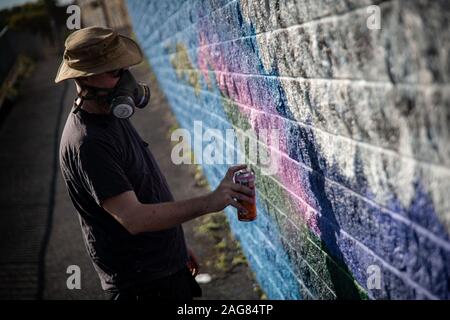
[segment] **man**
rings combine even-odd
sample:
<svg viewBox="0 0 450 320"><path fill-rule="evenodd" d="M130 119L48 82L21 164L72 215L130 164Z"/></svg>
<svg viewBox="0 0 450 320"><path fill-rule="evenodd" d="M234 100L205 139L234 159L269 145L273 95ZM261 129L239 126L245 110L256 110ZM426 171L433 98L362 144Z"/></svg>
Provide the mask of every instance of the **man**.
<svg viewBox="0 0 450 320"><path fill-rule="evenodd" d="M207 195L182 201L174 201L166 181L152 154L127 118L133 113L136 105L143 107L149 99L148 87L137 83L128 68L141 62L143 58L142 52L134 41L107 28L91 27L73 32L66 40L64 56L56 77L55 82L74 79L77 86L78 96L66 123L60 145L60 161L62 173L71 199L79 215L86 247L100 278L103 289L111 293L112 299L179 299L188 300L202 293L194 278L199 268L191 252L187 249L181 224L187 221L211 212L219 211L229 205L245 211L239 200L254 202L254 190L233 183L232 177L235 171L242 169L245 165L231 167L217 189Z"/></svg>

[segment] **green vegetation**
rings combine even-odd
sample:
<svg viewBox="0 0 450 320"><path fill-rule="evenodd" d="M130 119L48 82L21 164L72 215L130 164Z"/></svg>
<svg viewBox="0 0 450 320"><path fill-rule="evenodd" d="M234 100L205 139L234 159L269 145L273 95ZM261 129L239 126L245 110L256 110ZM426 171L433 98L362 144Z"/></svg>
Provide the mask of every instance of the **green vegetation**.
<svg viewBox="0 0 450 320"><path fill-rule="evenodd" d="M0 84L0 109L6 105L10 105L16 101L20 94L20 86L23 80L29 77L35 68L35 62L30 58L24 55L20 55L17 59L16 62L9 73L7 78Z"/></svg>

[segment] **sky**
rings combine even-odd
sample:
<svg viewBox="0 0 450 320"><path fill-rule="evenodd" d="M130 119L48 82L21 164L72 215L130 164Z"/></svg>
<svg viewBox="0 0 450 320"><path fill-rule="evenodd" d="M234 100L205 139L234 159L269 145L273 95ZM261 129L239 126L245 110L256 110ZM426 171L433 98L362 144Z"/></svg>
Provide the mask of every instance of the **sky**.
<svg viewBox="0 0 450 320"><path fill-rule="evenodd" d="M38 0L0 0L0 10L2 9L9 8L14 6L19 5L26 3L38 2L36 1ZM60 0L58 1L60 4L64 4L72 2L72 0Z"/></svg>

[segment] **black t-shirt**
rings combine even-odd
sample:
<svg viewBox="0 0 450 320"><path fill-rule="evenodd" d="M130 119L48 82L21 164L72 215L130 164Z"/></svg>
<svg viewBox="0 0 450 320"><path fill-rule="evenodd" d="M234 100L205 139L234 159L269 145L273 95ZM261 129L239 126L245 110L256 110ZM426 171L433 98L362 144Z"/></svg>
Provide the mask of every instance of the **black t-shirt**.
<svg viewBox="0 0 450 320"><path fill-rule="evenodd" d="M187 259L187 252L182 225L166 230L132 235L111 215L100 206L101 201L133 189L141 203L157 203L174 201L167 183L146 143L140 137L129 120L118 119L113 116L92 114L82 110L75 114L71 112L65 125L60 145L60 162L62 173L71 199L79 215L85 243L88 252L100 277L103 289L111 290L143 285L148 281L175 273L185 266Z"/></svg>

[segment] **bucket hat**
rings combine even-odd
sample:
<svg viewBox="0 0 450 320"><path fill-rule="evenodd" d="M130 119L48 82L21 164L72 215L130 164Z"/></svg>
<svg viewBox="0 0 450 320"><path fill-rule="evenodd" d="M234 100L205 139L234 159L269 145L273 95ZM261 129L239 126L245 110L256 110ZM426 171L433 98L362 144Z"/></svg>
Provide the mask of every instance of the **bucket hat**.
<svg viewBox="0 0 450 320"><path fill-rule="evenodd" d="M128 67L138 64L143 60L143 55L141 50L136 42L126 36L120 35L112 29L100 27L88 27L76 31L68 36L65 42L65 51L55 79L55 83L70 79L81 77L85 77Z"/></svg>

